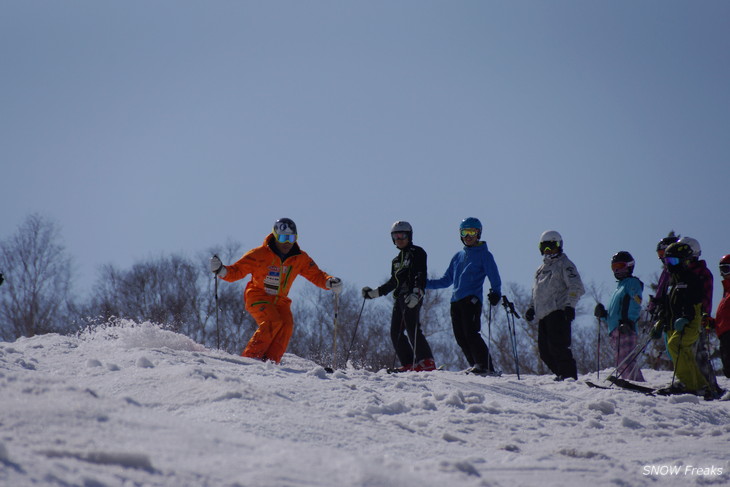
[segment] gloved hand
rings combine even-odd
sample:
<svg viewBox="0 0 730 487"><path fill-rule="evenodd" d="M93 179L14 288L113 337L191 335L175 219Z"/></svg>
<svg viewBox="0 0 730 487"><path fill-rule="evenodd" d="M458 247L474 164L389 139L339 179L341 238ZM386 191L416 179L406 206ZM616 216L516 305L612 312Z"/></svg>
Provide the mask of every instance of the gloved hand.
<svg viewBox="0 0 730 487"><path fill-rule="evenodd" d="M607 318L607 311L606 309L602 303L597 303L594 309L594 315L596 318L603 319Z"/></svg>
<svg viewBox="0 0 730 487"><path fill-rule="evenodd" d="M490 290L490 291L487 296L489 302L491 306L497 306L501 297L501 293Z"/></svg>
<svg viewBox="0 0 730 487"><path fill-rule="evenodd" d="M575 310L573 307L567 306L564 310L565 319L570 323L571 322L575 319Z"/></svg>
<svg viewBox="0 0 730 487"><path fill-rule="evenodd" d="M689 320L686 318L682 317L675 320L674 325L674 329L678 332L682 333L685 327L689 324Z"/></svg>
<svg viewBox="0 0 730 487"><path fill-rule="evenodd" d="M657 339L661 338L663 332L664 326L662 322L661 321L657 321L653 326L650 332L650 335L652 339Z"/></svg>
<svg viewBox="0 0 730 487"><path fill-rule="evenodd" d="M342 282L340 278L335 277L331 277L327 279L326 284L327 289L333 290L332 291L336 294L340 294L340 293L342 289Z"/></svg>
<svg viewBox="0 0 730 487"><path fill-rule="evenodd" d="M417 306L420 300L424 293L418 288L414 288L412 293L408 294L405 299L405 303L408 308L413 308Z"/></svg>
<svg viewBox="0 0 730 487"><path fill-rule="evenodd" d="M210 270L216 275L221 277L225 277L227 273L227 270L217 255L214 255L210 260Z"/></svg>
<svg viewBox="0 0 730 487"><path fill-rule="evenodd" d="M364 287L362 290L362 294L363 298L367 299L371 299L379 297L379 293L377 289L372 289L369 287Z"/></svg>
<svg viewBox="0 0 730 487"><path fill-rule="evenodd" d="M525 317L526 321L531 322L535 317L535 311L533 307L530 307L525 313Z"/></svg>

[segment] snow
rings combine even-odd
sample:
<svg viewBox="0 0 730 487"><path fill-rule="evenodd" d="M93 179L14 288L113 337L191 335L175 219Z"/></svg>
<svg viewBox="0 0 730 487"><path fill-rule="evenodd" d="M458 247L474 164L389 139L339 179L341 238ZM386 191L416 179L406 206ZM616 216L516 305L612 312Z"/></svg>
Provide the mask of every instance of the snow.
<svg viewBox="0 0 730 487"><path fill-rule="evenodd" d="M730 480L730 401L705 401L695 396L652 397L630 391L587 388L583 379L596 380L595 374L563 382L554 382L551 376L478 377L450 371L394 374L348 369L330 374L312 362L287 353L280 365L260 362L205 348L183 336L148 323L126 322L70 337L51 334L0 344L0 486L191 486L322 487L567 486L727 485ZM650 384L664 385L671 381L671 372L643 370ZM722 377L721 386L730 388L730 381Z"/></svg>

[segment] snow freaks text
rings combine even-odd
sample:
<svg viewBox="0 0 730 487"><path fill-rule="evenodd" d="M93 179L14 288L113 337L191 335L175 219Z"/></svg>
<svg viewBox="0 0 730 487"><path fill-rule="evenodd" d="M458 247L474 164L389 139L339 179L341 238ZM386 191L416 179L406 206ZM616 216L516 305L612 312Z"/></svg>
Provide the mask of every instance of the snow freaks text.
<svg viewBox="0 0 730 487"><path fill-rule="evenodd" d="M645 465L642 470L642 474L646 476L721 476L723 473L723 468L714 466L704 467L698 467L690 465L683 466L681 465Z"/></svg>

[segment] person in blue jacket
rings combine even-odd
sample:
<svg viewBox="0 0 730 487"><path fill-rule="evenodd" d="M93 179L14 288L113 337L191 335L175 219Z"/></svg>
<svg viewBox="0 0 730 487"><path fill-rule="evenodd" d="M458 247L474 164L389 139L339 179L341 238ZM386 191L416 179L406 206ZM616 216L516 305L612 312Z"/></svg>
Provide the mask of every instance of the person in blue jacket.
<svg viewBox="0 0 730 487"><path fill-rule="evenodd" d="M456 341L463 352L470 367L469 372L482 375L497 375L488 347L481 335L481 318L484 280L488 277L491 287L487 297L491 306L497 306L501 297L501 280L495 260L486 243L480 240L482 231L482 224L477 218L469 217L462 221L459 228L461 241L464 245L463 249L455 254L443 276L438 279L427 279L426 289L438 289L453 286L450 308L453 330Z"/></svg>
<svg viewBox="0 0 730 487"><path fill-rule="evenodd" d="M617 287L611 298L607 310L601 303L597 303L593 314L598 318L606 320L612 346L616 352L616 366L622 363L627 356L635 349L638 339L638 332L637 323L641 309L643 289L643 282L632 274L636 262L630 253L626 251L620 251L612 257L611 266L614 276L618 281ZM628 380L644 382L644 378L638 363L636 361L621 367L619 377Z"/></svg>

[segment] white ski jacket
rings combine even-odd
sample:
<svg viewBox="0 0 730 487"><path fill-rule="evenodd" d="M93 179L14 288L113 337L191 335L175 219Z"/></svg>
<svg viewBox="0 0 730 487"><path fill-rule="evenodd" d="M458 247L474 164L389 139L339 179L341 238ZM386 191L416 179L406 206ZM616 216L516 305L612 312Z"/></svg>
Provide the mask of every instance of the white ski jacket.
<svg viewBox="0 0 730 487"><path fill-rule="evenodd" d="M581 278L573 262L564 254L555 256L549 255L544 256L542 265L537 269L533 286L531 305L535 312L535 317L538 321L556 310L561 310L567 307L575 308L580 298L585 291Z"/></svg>

